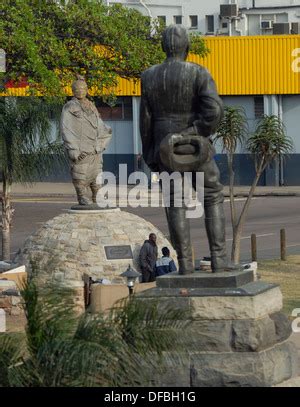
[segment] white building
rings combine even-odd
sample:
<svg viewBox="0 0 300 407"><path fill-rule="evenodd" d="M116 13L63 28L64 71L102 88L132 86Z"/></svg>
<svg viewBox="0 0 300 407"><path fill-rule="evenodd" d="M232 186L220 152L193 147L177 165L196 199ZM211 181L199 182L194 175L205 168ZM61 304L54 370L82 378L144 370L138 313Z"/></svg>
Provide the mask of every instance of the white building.
<svg viewBox="0 0 300 407"><path fill-rule="evenodd" d="M117 3L136 9L145 15L148 15L154 18L161 18L168 25L176 23L185 25L189 30L200 32L206 35L247 35L288 34L292 31L296 34L300 33L300 0L187 0L112 0L107 2L108 4Z"/></svg>

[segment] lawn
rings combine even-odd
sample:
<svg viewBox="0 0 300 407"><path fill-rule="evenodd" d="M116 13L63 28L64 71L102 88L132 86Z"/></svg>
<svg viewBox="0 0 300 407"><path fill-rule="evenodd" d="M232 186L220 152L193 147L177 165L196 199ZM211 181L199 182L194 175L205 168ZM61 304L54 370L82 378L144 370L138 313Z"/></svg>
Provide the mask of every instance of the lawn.
<svg viewBox="0 0 300 407"><path fill-rule="evenodd" d="M261 277L261 280L279 284L283 295L283 312L290 316L293 309L300 308L300 255L288 256L287 261L273 260L259 262L258 269L258 273Z"/></svg>

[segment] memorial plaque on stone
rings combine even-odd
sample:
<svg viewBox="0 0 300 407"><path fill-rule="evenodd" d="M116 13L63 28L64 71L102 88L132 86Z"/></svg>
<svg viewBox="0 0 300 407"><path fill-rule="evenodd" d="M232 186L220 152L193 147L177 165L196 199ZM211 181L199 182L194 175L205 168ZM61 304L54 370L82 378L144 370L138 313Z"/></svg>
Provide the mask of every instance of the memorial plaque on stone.
<svg viewBox="0 0 300 407"><path fill-rule="evenodd" d="M107 260L111 260L128 259L133 259L133 255L132 250L130 245L117 245L113 246L104 246Z"/></svg>

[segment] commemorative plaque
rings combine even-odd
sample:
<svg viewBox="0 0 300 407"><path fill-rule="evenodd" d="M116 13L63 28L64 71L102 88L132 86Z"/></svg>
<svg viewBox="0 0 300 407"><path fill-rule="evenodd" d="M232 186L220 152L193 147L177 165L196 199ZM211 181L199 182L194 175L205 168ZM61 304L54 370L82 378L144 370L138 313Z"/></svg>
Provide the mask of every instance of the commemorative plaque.
<svg viewBox="0 0 300 407"><path fill-rule="evenodd" d="M104 247L106 255L107 260L111 260L128 259L133 259L133 257L132 250L130 245L116 245L114 246L106 246Z"/></svg>

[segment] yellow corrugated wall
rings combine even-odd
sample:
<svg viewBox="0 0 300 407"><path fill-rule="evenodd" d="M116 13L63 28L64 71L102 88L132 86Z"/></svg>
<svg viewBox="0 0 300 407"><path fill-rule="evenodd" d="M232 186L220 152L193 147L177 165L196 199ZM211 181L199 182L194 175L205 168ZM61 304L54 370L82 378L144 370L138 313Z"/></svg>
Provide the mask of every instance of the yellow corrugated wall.
<svg viewBox="0 0 300 407"><path fill-rule="evenodd" d="M209 56L202 58L196 55L190 54L188 60L203 65L209 69L217 84L218 90L221 95L248 95L271 94L296 94L300 93L300 35L283 35L275 36L213 37L205 38L207 46L210 50ZM115 90L116 94L120 96L140 96L140 85L139 81L127 80L119 78L119 84ZM25 94L25 89L11 89L7 92L11 95L21 96Z"/></svg>
<svg viewBox="0 0 300 407"><path fill-rule="evenodd" d="M292 66L297 64L295 50L299 49L298 59L300 56L300 35L281 35L277 36L260 36L238 37L212 37L206 39L207 46L211 51L208 57L203 59L191 54L188 60L205 65L209 70L216 81L220 94L225 95L270 94L295 94L300 93L300 72L293 72Z"/></svg>

